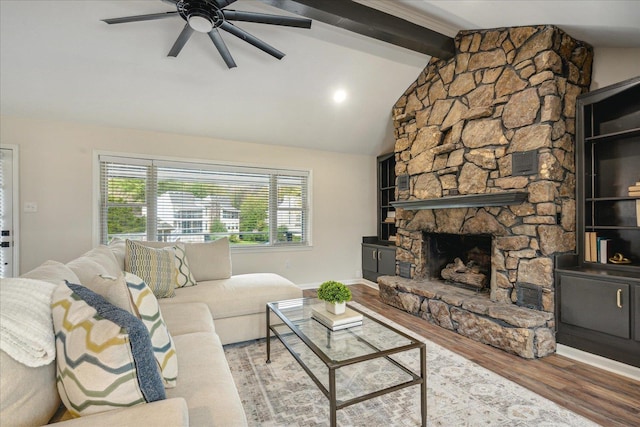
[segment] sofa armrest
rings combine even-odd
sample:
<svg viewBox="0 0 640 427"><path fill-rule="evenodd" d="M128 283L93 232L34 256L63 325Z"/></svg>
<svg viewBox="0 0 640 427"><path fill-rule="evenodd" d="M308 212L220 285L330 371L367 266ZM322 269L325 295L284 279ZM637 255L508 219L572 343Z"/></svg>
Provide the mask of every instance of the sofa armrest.
<svg viewBox="0 0 640 427"><path fill-rule="evenodd" d="M124 427L138 427L142 425L169 426L189 426L189 419L188 410L186 402L183 398L172 398L105 412L73 419L53 424L52 425L63 427L79 427L83 426L92 427L111 427L115 426Z"/></svg>

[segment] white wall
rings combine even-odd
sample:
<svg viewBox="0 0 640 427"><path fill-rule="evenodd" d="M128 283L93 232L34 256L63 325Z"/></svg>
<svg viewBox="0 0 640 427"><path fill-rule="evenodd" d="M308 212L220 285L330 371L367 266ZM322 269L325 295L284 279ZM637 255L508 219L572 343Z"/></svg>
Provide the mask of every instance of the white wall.
<svg viewBox="0 0 640 427"><path fill-rule="evenodd" d="M360 245L362 236L376 234L375 157L219 140L208 138L133 130L102 127L71 123L2 116L0 128L0 142L18 145L20 150L20 203L37 202L37 213L21 213L21 273L31 269L48 259L66 262L92 248L93 182L94 150L234 162L245 162L254 165L310 169L312 173L312 231L313 247L308 250L267 251L248 253L233 252L233 273L262 272L276 272L299 284L315 283L330 279L345 280L355 278L361 267Z"/></svg>
<svg viewBox="0 0 640 427"><path fill-rule="evenodd" d="M594 48L594 60L593 64L591 90L601 88L634 77L640 76L640 48Z"/></svg>

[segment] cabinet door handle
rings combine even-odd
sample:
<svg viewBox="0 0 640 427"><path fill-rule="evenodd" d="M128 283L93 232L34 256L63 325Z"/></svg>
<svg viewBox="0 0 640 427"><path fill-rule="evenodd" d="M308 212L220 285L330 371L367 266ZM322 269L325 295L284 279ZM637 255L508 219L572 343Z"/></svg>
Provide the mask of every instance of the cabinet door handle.
<svg viewBox="0 0 640 427"><path fill-rule="evenodd" d="M382 252L383 251L378 251L378 254L377 259L380 260L381 260Z"/></svg>
<svg viewBox="0 0 640 427"><path fill-rule="evenodd" d="M377 250L373 250L372 255L373 260L376 260L377 258L377 252L378 252Z"/></svg>
<svg viewBox="0 0 640 427"><path fill-rule="evenodd" d="M622 308L622 289L618 289L616 293L616 303L618 308Z"/></svg>

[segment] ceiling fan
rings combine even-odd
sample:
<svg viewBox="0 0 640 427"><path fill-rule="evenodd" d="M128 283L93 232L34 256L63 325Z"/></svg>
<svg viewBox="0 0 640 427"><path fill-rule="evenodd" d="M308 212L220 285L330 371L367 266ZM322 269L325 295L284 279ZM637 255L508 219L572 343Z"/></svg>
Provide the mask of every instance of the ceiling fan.
<svg viewBox="0 0 640 427"><path fill-rule="evenodd" d="M302 28L311 28L311 19L223 9L237 0L161 0L176 6L175 11L108 19L102 20L108 24L114 24L155 20L179 16L187 22L167 56L176 57L194 32L207 33L228 67L232 68L237 66L218 29L221 29L241 39L278 59L283 58L285 54L228 21L241 21Z"/></svg>

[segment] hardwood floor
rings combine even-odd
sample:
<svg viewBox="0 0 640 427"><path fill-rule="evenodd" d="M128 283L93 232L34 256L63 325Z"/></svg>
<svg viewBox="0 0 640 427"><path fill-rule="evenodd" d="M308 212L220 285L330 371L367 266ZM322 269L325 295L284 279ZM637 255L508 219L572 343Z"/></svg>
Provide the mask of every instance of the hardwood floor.
<svg viewBox="0 0 640 427"><path fill-rule="evenodd" d="M536 360L527 360L469 339L380 302L377 290L363 284L350 286L355 301L369 308L440 345L568 409L604 426L640 426L640 382L562 356L554 355ZM306 290L304 296L315 296L315 290Z"/></svg>

